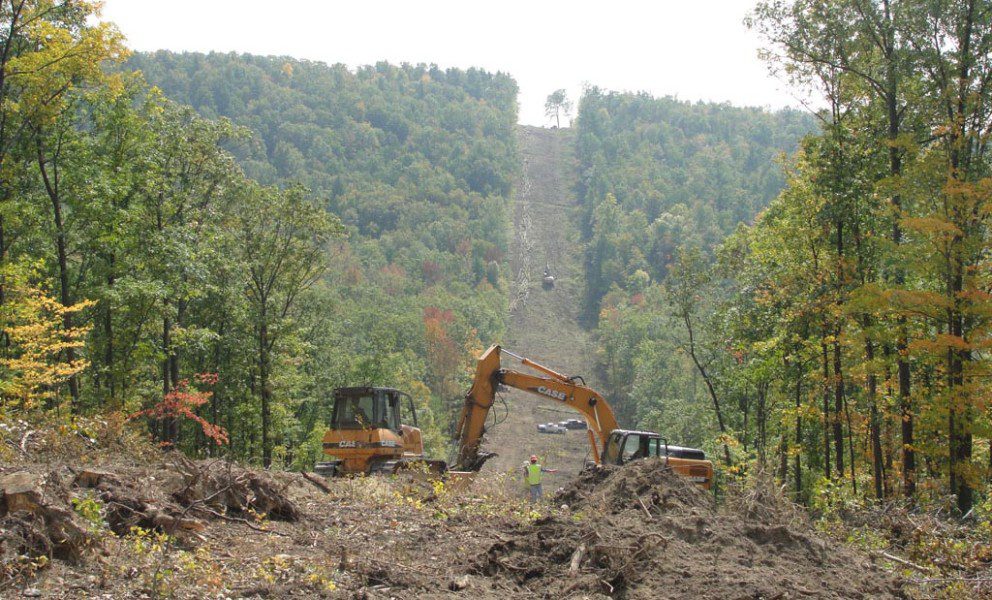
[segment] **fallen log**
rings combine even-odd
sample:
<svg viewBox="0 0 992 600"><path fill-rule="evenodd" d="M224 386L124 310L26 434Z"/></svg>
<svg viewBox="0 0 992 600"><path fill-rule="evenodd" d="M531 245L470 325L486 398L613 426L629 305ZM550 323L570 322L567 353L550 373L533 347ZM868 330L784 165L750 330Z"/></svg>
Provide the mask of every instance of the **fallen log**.
<svg viewBox="0 0 992 600"><path fill-rule="evenodd" d="M2 492L3 508L0 512L4 514L20 511L34 512L42 506L43 502L42 484L43 480L42 476L23 471L18 471L0 477L0 492Z"/></svg>
<svg viewBox="0 0 992 600"><path fill-rule="evenodd" d="M569 574L573 576L577 574L579 570L581 562L586 552L586 548L585 544L580 544L572 554L569 569Z"/></svg>
<svg viewBox="0 0 992 600"><path fill-rule="evenodd" d="M316 487L327 493L331 493L331 488L317 476L311 473L303 472L302 476Z"/></svg>

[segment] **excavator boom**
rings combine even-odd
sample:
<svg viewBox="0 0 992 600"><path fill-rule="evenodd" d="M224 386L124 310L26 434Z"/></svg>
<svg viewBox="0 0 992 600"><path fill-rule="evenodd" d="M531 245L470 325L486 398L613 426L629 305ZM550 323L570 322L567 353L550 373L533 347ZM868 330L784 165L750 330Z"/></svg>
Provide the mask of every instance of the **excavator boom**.
<svg viewBox="0 0 992 600"><path fill-rule="evenodd" d="M480 446L488 414L495 400L497 388L501 384L548 398L569 406L583 415L587 423L594 462L600 463L599 448L604 447L610 432L619 428L613 411L606 400L596 391L582 384L576 383L580 378L569 377L531 360L503 350L497 345L493 345L478 359L476 374L472 387L466 397L456 430L456 437L459 441L459 452L457 463L462 470L477 470L489 456L480 452ZM543 374L535 375L501 368L501 353L511 355L525 365Z"/></svg>
<svg viewBox="0 0 992 600"><path fill-rule="evenodd" d="M459 441L458 470L478 470L489 455L480 453L481 440L485 430L485 422L496 397L496 392L500 384L519 389L563 403L581 413L587 422L594 462L600 463L599 448L604 446L609 433L618 427L614 413L605 399L591 388L576 383L574 379L528 359L515 356L525 365L545 374L541 376L504 369L501 365L501 347L493 344L478 360L476 374L473 385L466 397L456 429L456 437Z"/></svg>
<svg viewBox="0 0 992 600"><path fill-rule="evenodd" d="M457 425L455 435L459 443L456 471L477 471L492 454L482 453L480 448L487 418L494 403L500 384L518 389L562 403L582 414L586 421L593 461L598 465L603 462L602 449L611 449L607 443L625 445L628 439L644 445L641 456L657 456L668 461L675 471L688 475L708 487L712 477L712 464L704 459L700 450L696 459L683 459L669 451L667 443L661 444L660 435L647 432L629 432L621 429L609 404L599 393L585 385L579 377L570 377L533 361L501 349L499 345L493 345L479 358L474 382L466 397ZM502 352L512 356L526 366L538 371L541 375L520 372L502 368L501 361ZM607 458L610 462L623 461L626 454L614 447ZM692 450L679 448L680 452ZM649 437L657 441L650 442Z"/></svg>

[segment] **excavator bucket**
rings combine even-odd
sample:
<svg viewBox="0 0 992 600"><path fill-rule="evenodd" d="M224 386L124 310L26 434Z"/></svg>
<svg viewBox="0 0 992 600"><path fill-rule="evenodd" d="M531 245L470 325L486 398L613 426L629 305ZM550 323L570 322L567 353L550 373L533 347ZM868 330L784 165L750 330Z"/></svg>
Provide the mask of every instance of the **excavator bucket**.
<svg viewBox="0 0 992 600"><path fill-rule="evenodd" d="M444 483L447 490L454 491L463 491L469 488L474 481L477 473L469 471L449 471L445 474Z"/></svg>
<svg viewBox="0 0 992 600"><path fill-rule="evenodd" d="M477 361L477 370L473 385L466 397L455 432L455 439L464 440L458 449L457 461L455 468L461 471L478 471L484 462L493 455L480 452L479 446L485 429L486 418L495 398L495 392L497 384L496 375L500 368L500 347L494 344Z"/></svg>

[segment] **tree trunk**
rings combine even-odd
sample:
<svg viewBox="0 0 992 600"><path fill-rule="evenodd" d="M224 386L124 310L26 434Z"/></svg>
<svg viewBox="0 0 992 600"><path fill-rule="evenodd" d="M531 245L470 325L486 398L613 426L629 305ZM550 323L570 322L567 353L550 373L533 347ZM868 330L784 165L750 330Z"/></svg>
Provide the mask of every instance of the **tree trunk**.
<svg viewBox="0 0 992 600"><path fill-rule="evenodd" d="M844 405L844 386L842 370L842 358L839 337L842 333L838 324L833 344L833 378L834 400L834 416L831 424L833 432L836 468L838 477L843 478L844 470L844 444L843 425L841 421Z"/></svg>
<svg viewBox="0 0 992 600"><path fill-rule="evenodd" d="M788 435L787 431L783 431L778 445L779 461L776 480L779 485L787 486L788 466Z"/></svg>
<svg viewBox="0 0 992 600"><path fill-rule="evenodd" d="M171 349L171 335L172 323L170 317L167 315L163 317L162 330L162 345L164 354L162 362L162 386L163 398L169 394L174 388L172 372ZM161 426L161 441L167 443L174 445L177 441L178 435L178 429L175 417L168 416L162 419ZM166 312L170 309L167 301L165 307Z"/></svg>
<svg viewBox="0 0 992 600"><path fill-rule="evenodd" d="M796 378L795 395L796 420L795 433L795 448L794 469L795 489L797 502L802 499L802 474L801 461L802 439L802 419L800 415L802 392L802 372L799 371Z"/></svg>
<svg viewBox="0 0 992 600"><path fill-rule="evenodd" d="M67 257L67 239L62 208L62 200L60 195L58 169L50 177L42 143L39 137L37 148L37 156L38 164L45 188L51 202L53 210L53 218L56 234L57 266L59 271L60 303L65 307L72 306L71 290L69 284ZM68 381L73 411L79 411L80 392L78 374L73 374ZM67 331L73 328L72 314L67 312L63 314L62 327ZM75 348L70 347L65 349L65 361L70 364L76 361Z"/></svg>
<svg viewBox="0 0 992 600"><path fill-rule="evenodd" d="M858 493L858 489L856 475L855 455L854 448L854 433L848 401L845 399L843 407L849 433L848 440L850 463L850 472L852 484L852 488L855 495Z"/></svg>
<svg viewBox="0 0 992 600"><path fill-rule="evenodd" d="M117 404L116 381L114 337L113 318L113 308L110 300L105 300L103 309L104 331L105 340L104 359L107 376L107 407ZM106 282L109 290L115 286L115 257L112 252L108 258L108 272ZM125 408L122 400L116 408L122 412Z"/></svg>
<svg viewBox="0 0 992 600"><path fill-rule="evenodd" d="M954 394L968 394L964 387L964 363L971 358L968 349L952 348L949 352L949 389L952 394L950 414L951 418L949 426L951 463L950 468L951 491L957 495L957 506L960 513L965 514L972 508L974 495L973 484L967 472L971 462L973 442L972 429L973 413L969 397L962 403ZM963 266L959 257L955 262L952 280L952 296L954 300L951 322L951 337L964 340L964 318L960 304L963 287Z"/></svg>
<svg viewBox="0 0 992 600"><path fill-rule="evenodd" d="M898 387L901 428L903 478L903 490L906 497L914 497L916 488L916 465L914 443L914 411L910 394L910 367L906 356L908 352L908 337L905 333L906 329L906 318L900 317L897 324L900 331L896 349L897 353Z"/></svg>
<svg viewBox="0 0 992 600"><path fill-rule="evenodd" d="M877 378L874 372L873 362L875 349L871 339L867 339L865 347L866 361L869 365L867 376L867 390L870 415L870 440L872 455L872 467L874 487L876 498L884 499L884 474L880 427L880 420L877 403ZM870 318L866 316L864 320L864 326L866 330L871 326Z"/></svg>
<svg viewBox="0 0 992 600"><path fill-rule="evenodd" d="M829 405L830 401L828 348L825 340L821 342L822 358L823 383L822 402L823 417L824 465L824 474L827 479L831 479L831 462L830 425L831 419Z"/></svg>
<svg viewBox="0 0 992 600"><path fill-rule="evenodd" d="M173 389L178 388L181 380L180 372L181 358L181 351L179 347L173 347L169 355L170 359L170 368L171 380ZM185 300L181 299L177 301L176 326L182 331L186 325L187 308L188 304Z"/></svg>
<svg viewBox="0 0 992 600"><path fill-rule="evenodd" d="M906 317L901 315L896 318L896 357L899 404L901 419L903 492L908 497L915 495L916 469L914 445L914 412L911 399L911 370L908 358L908 330ZM899 81L896 61L895 34L889 2L885 1L883 5L885 26L881 28L882 50L886 63L884 92L880 94L886 108L889 163L889 177L897 182L902 176L902 147L898 142L902 120L902 114L899 109ZM893 212L891 239L896 255L902 242L902 232L900 223L902 208L901 194L897 191L892 194L890 202ZM897 290L905 286L905 269L896 263L891 280Z"/></svg>
<svg viewBox="0 0 992 600"><path fill-rule="evenodd" d="M767 384L759 384L757 389L758 397L758 402L756 414L758 430L758 452L760 465L764 468L766 461L767 429L766 407L767 389Z"/></svg>
<svg viewBox="0 0 992 600"><path fill-rule="evenodd" d="M740 399L739 405L739 409L743 416L742 427L740 438L743 453L746 457L748 453L749 420L750 414L750 408L751 402L749 396L748 398L747 386L745 385L744 393Z"/></svg>
<svg viewBox="0 0 992 600"><path fill-rule="evenodd" d="M0 211L0 307L2 307L6 299L6 285L5 276L2 271L2 267L7 264L7 255L8 251L6 243L3 214ZM6 357L10 344L9 336L5 330L0 327L0 357ZM0 201L1 206L4 201Z"/></svg>
<svg viewBox="0 0 992 600"><path fill-rule="evenodd" d="M258 362L259 366L259 384L261 400L262 442L263 467L270 468L272 460L272 451L270 435L271 403L271 391L269 379L269 344L267 323L265 322L266 316L263 309L258 338L259 348Z"/></svg>
<svg viewBox="0 0 992 600"><path fill-rule="evenodd" d="M692 327L691 320L686 314L684 321L687 327L689 338L689 350L690 356L700 375L703 379L708 391L714 406L720 431L722 435L726 435L727 431L724 420L719 400L716 393L709 376L704 367L698 359L695 349L693 328ZM725 465L730 466L732 462L728 444L724 441L723 445Z"/></svg>
<svg viewBox="0 0 992 600"><path fill-rule="evenodd" d="M220 419L221 393L222 387L218 385L211 396L210 401L210 422L215 425L220 426ZM213 360L213 371L220 378L222 357L222 338L217 340L214 345ZM218 330L223 332L227 330L227 323L226 319L221 319ZM208 455L213 456L216 444L207 443ZM229 435L229 439L233 439L233 435ZM229 433L232 430L228 429Z"/></svg>

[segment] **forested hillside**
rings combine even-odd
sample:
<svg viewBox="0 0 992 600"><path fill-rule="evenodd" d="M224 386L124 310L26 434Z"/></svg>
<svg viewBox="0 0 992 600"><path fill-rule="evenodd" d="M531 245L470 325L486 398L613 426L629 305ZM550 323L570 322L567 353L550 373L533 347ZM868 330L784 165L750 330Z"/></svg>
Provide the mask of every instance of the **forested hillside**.
<svg viewBox="0 0 992 600"><path fill-rule="evenodd" d="M390 248L414 243L414 251L433 250L452 253L463 236L477 241L479 277L483 275L482 255L501 243L506 229L490 225L503 222L505 207L499 198L508 196L515 163L516 84L509 76L477 70L444 70L432 65L396 66L385 63L350 70L345 66L274 57L228 54L176 54L162 51L151 54L134 54L127 63L172 100L190 105L206 118L226 117L254 132L250 142L233 149L248 176L267 184L303 183L328 203L328 208L364 236L376 237ZM408 237L422 228L432 229L421 240ZM451 233L468 225L469 232Z"/></svg>
<svg viewBox="0 0 992 600"><path fill-rule="evenodd" d="M448 403L458 401L473 350L499 337L504 327L505 293L501 291L507 197L515 166L516 85L508 75L381 64L356 70L302 61L229 55L138 55L122 63L127 52L113 26L80 27L88 13L66 6L32 16L51 31L39 33L28 25L7 40L13 57L3 92L0 311L0 387L6 408L27 415L117 415L147 424L163 442L202 454L224 441L234 457L274 464L310 465L316 457L334 386L383 383L409 391L425 411L421 421L436 453ZM21 42L35 35L50 35L39 50Z"/></svg>
<svg viewBox="0 0 992 600"><path fill-rule="evenodd" d="M678 248L693 247L710 261L718 245L741 224L750 222L783 188L782 159L796 150L800 138L816 126L811 116L792 110L776 112L718 104L694 103L640 94L608 92L592 87L579 104L578 129L579 188L587 246L585 307L589 320L596 325L601 349L600 360L608 395L627 421L660 430L683 443L703 443L711 440L711 416L705 391L688 356L678 351L683 341L678 321L673 321L662 290Z"/></svg>
<svg viewBox="0 0 992 600"><path fill-rule="evenodd" d="M443 421L462 396L474 350L499 338L505 328L506 293L499 288L506 243L507 200L517 163L513 128L516 121L516 84L509 76L481 71L380 63L352 71L344 66L273 57L227 54L178 54L161 52L133 55L128 63L172 100L191 105L205 118L228 118L251 133L239 143L228 146L248 176L282 187L299 183L349 230L349 242L336 250L314 311L323 326L311 332L322 337L312 342L319 352L321 388L308 405L301 435L311 435L311 448L319 448L317 436L330 390L334 385L383 384L411 391ZM439 437L441 425L426 417L434 453L444 454Z"/></svg>
<svg viewBox="0 0 992 600"><path fill-rule="evenodd" d="M635 421L679 439L705 443L731 471L770 470L797 498L827 511L867 495L968 514L989 482L991 424L989 420L989 213L992 169L988 148L992 119L992 21L987 3L901 2L896 12L885 2L842 1L833 3L761 2L749 22L765 39L772 69L789 74L793 85L819 107L818 126L784 165L784 189L771 159L776 146L788 151L810 122L793 114L763 115L722 107L698 107L593 91L583 102L579 118L582 189L587 203L590 309L598 310L601 357L611 396ZM963 550L957 561L976 556Z"/></svg>
<svg viewBox="0 0 992 600"><path fill-rule="evenodd" d="M790 110L773 113L762 109L734 107L726 104L692 103L670 98L654 98L646 94L617 93L590 88L579 103L577 153L580 171L578 185L589 249L587 260L587 310L595 317L602 297L614 283L624 289L647 274L652 282L664 278L676 247L687 244L711 250L741 223L749 222L784 186L780 156L793 153L801 137L813 129L815 123L810 115Z"/></svg>

